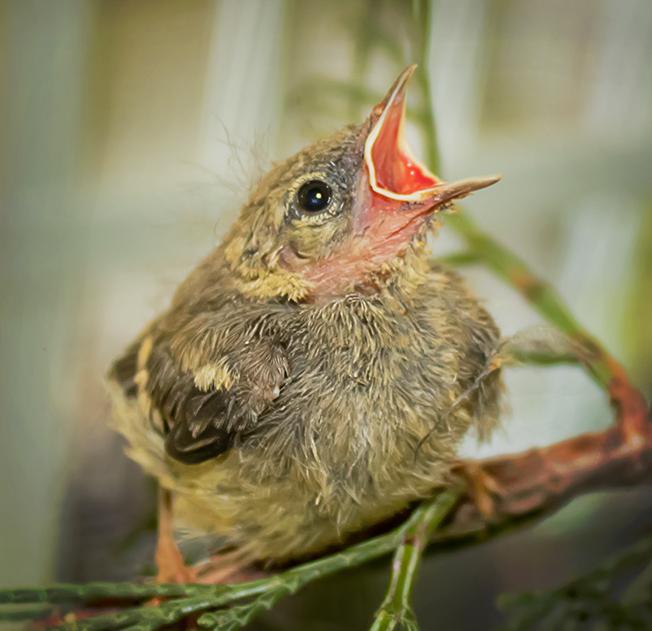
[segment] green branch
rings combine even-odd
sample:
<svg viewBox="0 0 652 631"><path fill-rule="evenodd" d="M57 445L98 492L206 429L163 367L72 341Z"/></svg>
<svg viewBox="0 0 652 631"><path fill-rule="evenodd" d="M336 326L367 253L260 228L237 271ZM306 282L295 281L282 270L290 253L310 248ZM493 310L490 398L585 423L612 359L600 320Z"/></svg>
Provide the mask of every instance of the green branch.
<svg viewBox="0 0 652 631"><path fill-rule="evenodd" d="M205 595L225 588L217 586L168 584L146 584L130 583L92 582L85 584L60 584L45 588L25 588L0 590L0 604L51 603L55 604L75 602L83 602L90 603L107 599L130 600L141 600L159 597L168 598L198 596Z"/></svg>
<svg viewBox="0 0 652 631"><path fill-rule="evenodd" d="M450 254L435 257L436 262L451 266L460 267L482 263L482 256L475 252L470 250L463 250L465 251L454 252Z"/></svg>
<svg viewBox="0 0 652 631"><path fill-rule="evenodd" d="M155 629L178 622L193 614L207 612L199 618L200 626L223 629L239 629L285 596L294 593L309 583L346 569L361 565L390 553L404 542L406 532L422 532L427 525L427 535L452 509L459 493L448 491L414 511L404 524L389 533L375 537L326 557L309 562L269 577L231 585L172 584L92 583L84 585L62 584L43 589L16 589L0 590L0 605L13 605L41 603L87 606L101 606L102 602L129 601L143 602L155 598L171 599L157 606L143 605L62 624L60 628L81 631L96 631L138 625L140 629ZM13 619L22 612L11 609L0 611L0 620ZM421 536L421 547L428 540ZM219 609L234 603L232 607Z"/></svg>
<svg viewBox="0 0 652 631"><path fill-rule="evenodd" d="M434 531L449 514L462 494L458 491L449 490L437 496L433 501L425 503L414 511L414 520L411 526L405 528L401 543L394 553L391 579L387 594L376 614L370 631L392 631L398 624L410 631L415 631L419 628L410 602L422 554Z"/></svg>
<svg viewBox="0 0 652 631"><path fill-rule="evenodd" d="M432 0L413 0L413 25L414 31L417 35L418 46L416 55L419 66L416 78L424 105L424 116L415 120L421 125L424 138L424 145L426 153L426 162L433 173L439 173L441 164L438 141L437 127L434 114L434 107L430 82L429 62L431 41L432 11Z"/></svg>
<svg viewBox="0 0 652 631"><path fill-rule="evenodd" d="M279 600L288 595L294 593L292 584L285 584L281 583L265 592L247 604L239 605L214 613L207 613L202 615L198 621L199 626L203 628L217 629L221 631L233 631L244 627L262 613L271 609Z"/></svg>

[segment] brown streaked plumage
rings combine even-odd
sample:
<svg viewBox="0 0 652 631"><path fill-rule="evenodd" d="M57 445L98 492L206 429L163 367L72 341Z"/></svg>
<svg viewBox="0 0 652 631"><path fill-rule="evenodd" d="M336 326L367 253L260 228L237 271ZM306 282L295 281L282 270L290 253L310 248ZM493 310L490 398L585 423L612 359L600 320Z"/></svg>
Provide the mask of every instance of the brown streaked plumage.
<svg viewBox="0 0 652 631"><path fill-rule="evenodd" d="M458 444L471 427L485 434L496 423L500 385L497 372L481 379L499 346L498 328L455 272L429 263L425 238L436 211L458 198L497 181L493 178L449 184L440 181L409 155L401 136L406 82L414 68L407 68L366 121L312 145L274 168L257 186L224 242L203 260L178 289L168 310L155 320L113 365L110 375L117 429L127 437L130 455L175 495L178 521L199 532L220 535L247 560L282 561L315 553L397 512L444 483Z"/></svg>

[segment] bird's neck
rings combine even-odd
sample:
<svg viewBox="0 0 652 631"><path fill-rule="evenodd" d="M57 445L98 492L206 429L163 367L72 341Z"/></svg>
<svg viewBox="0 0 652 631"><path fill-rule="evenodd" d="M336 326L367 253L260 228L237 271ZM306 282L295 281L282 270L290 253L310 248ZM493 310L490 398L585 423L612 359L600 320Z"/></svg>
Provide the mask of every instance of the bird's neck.
<svg viewBox="0 0 652 631"><path fill-rule="evenodd" d="M409 292L423 282L428 269L428 249L424 238L414 240L399 254L381 261L368 251L362 253L351 251L336 260L324 260L304 274L310 288L308 301L315 303L324 303L352 293L373 296L380 294L388 290Z"/></svg>

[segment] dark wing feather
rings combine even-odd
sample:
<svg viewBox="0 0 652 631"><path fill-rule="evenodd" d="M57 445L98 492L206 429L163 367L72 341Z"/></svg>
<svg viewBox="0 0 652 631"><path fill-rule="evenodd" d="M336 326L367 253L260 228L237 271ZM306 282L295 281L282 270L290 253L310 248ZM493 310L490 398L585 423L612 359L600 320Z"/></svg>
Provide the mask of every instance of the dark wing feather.
<svg viewBox="0 0 652 631"><path fill-rule="evenodd" d="M195 433L184 423L177 423L166 436L165 444L166 452L173 458L187 464L198 464L218 456L231 448L234 440L234 434L212 424L206 425L201 432Z"/></svg>
<svg viewBox="0 0 652 631"><path fill-rule="evenodd" d="M153 413L157 413L162 421L166 452L173 458L187 464L197 464L216 457L224 453L255 431L257 420L276 396L287 374L287 364L282 347L267 341L260 341L246 350L246 355L241 351L237 373L239 379L229 388L202 390L197 387L192 373L182 371L165 342L159 338L153 342L152 349L142 367L138 365L138 355L142 342L132 345L112 367L110 377L119 383L126 397L137 398L140 387L149 400ZM145 373L143 378L135 377L141 370Z"/></svg>

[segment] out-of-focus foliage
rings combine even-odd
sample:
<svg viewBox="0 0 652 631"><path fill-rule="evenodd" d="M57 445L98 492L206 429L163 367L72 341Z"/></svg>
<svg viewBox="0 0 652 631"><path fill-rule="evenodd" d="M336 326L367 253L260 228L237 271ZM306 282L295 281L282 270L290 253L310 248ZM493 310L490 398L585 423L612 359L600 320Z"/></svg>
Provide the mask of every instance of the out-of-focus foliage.
<svg viewBox="0 0 652 631"><path fill-rule="evenodd" d="M552 590L503 595L498 604L506 612L509 622L504 626L505 631L531 631L553 629L597 629L631 631L652 628L652 538L646 537L588 574Z"/></svg>

